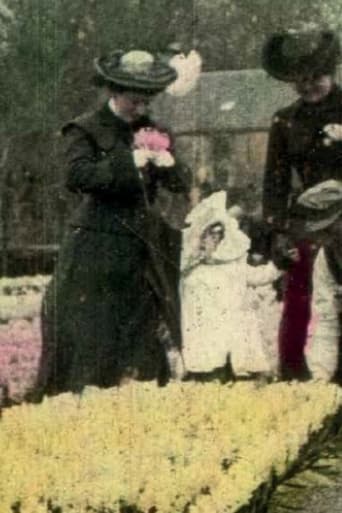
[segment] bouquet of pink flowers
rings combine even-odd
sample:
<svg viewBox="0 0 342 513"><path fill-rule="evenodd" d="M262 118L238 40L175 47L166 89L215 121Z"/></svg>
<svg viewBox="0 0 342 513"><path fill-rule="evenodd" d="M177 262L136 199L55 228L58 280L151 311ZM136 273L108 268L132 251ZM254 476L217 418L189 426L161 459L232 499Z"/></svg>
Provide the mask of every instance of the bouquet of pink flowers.
<svg viewBox="0 0 342 513"><path fill-rule="evenodd" d="M161 132L154 128L142 128L135 134L134 141L134 146L137 148L141 148L148 149L155 152L169 150L171 145L170 136L165 132Z"/></svg>
<svg viewBox="0 0 342 513"><path fill-rule="evenodd" d="M151 162L158 167L170 167L174 165L174 158L171 152L171 141L169 136L166 132L162 132L152 127L150 128L142 128L134 134L134 146L133 155L135 163L138 168L143 168L150 162Z"/></svg>

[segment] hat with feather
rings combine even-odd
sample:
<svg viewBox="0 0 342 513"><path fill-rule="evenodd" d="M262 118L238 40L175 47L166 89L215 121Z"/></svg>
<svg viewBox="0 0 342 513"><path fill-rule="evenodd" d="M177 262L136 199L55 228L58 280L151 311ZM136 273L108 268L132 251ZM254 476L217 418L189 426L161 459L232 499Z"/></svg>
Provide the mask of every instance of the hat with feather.
<svg viewBox="0 0 342 513"><path fill-rule="evenodd" d="M105 56L95 59L94 63L96 74L95 81L97 85L106 85L113 89L119 91L134 91L144 93L156 94L166 89L177 77L177 72L157 55L141 50L133 50L126 52L121 50L117 50Z"/></svg>

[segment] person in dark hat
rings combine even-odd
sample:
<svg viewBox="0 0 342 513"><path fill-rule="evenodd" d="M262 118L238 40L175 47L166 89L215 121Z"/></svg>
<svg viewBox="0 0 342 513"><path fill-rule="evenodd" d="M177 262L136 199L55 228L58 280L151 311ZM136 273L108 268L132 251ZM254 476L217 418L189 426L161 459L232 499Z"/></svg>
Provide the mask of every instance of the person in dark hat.
<svg viewBox="0 0 342 513"><path fill-rule="evenodd" d="M262 58L263 67L272 78L291 83L300 98L292 104L274 114L270 131L263 187L263 217L267 227L266 233L271 233L273 254L279 265L286 267L288 271L285 280L284 310L279 333L279 343L281 372L284 378L305 378L307 374L304 356L304 347L307 336L307 329L310 316L311 280L314 251L309 241L296 230L294 203L296 195L323 180L331 178L342 178L342 89L336 84L335 73L340 54L340 46L337 36L332 32L310 27L273 34L267 41L263 49ZM299 184L299 190L296 190L294 184ZM283 258L285 254L290 254L290 258ZM289 253L289 247L294 248Z"/></svg>
<svg viewBox="0 0 342 513"><path fill-rule="evenodd" d="M306 358L311 375L315 379L321 379L328 381L334 379L341 383L341 370L339 364L341 349L341 326L340 319L342 307L342 180L326 180L309 189L299 196L298 205L302 208L305 229L311 238L318 240L321 246L314 263L313 280L313 295L311 320L312 328L312 333L306 348Z"/></svg>
<svg viewBox="0 0 342 513"><path fill-rule="evenodd" d="M128 52L119 51L95 60L95 82L108 92L108 101L98 111L79 117L64 126L62 132L67 142L67 188L82 198L80 207L71 223L71 230L61 247L57 268L44 300L42 315L43 337L43 352L37 387L41 393L53 394L65 391L81 391L86 384L104 387L120 384L127 379L154 380L163 383L168 377L165 343L179 349L180 339L177 287L179 267L180 235L165 224L153 209L158 188L163 187L173 192L187 194L189 179L177 160L172 139L167 130L162 130L148 117L148 103L176 79L176 72L158 57L144 51L134 50Z"/></svg>

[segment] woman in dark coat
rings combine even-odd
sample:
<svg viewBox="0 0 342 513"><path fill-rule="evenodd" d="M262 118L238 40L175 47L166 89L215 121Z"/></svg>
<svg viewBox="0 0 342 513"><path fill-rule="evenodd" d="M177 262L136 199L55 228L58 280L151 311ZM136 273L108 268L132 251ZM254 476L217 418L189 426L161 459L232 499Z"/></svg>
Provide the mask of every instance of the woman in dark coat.
<svg viewBox="0 0 342 513"><path fill-rule="evenodd" d="M161 133L146 115L146 107L152 97L163 90L177 77L175 71L166 64L147 52L131 51L127 53L116 52L108 57L96 60L97 82L109 90L109 101L100 110L72 121L62 129L67 142L67 186L70 191L81 194L83 199L79 210L71 224L71 231L62 245L56 271L43 305L43 349L39 386L43 393L56 393L69 390L80 392L85 385L110 386L119 384L128 377L144 380L158 379L160 383L167 380L166 350L161 341L163 337L176 346L180 344L177 286L179 263L179 237L152 210L159 185L175 192L188 192L187 180L174 156L170 137L165 131Z"/></svg>
<svg viewBox="0 0 342 513"><path fill-rule="evenodd" d="M284 308L279 337L280 361L282 374L284 378L306 377L307 373L304 356L304 349L310 312L312 270L314 251L309 241L296 231L296 213L293 207L297 195L317 183L330 178L342 179L342 140L335 135L342 126L342 91L335 81L335 71L340 53L339 42L334 33L329 31L301 30L281 33L272 35L265 45L263 53L263 66L268 73L276 79L292 83L299 96L298 100L288 107L275 113L269 137L267 161L264 179L263 210L264 219L273 236L275 254L281 257L293 245L292 260L283 263L289 267L285 282ZM297 183L297 190L293 184Z"/></svg>

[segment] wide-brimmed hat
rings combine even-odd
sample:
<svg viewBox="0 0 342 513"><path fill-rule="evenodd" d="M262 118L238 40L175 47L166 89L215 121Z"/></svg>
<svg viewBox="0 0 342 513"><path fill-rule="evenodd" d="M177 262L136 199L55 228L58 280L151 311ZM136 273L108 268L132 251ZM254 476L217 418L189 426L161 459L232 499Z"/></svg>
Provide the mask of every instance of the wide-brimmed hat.
<svg viewBox="0 0 342 513"><path fill-rule="evenodd" d="M298 197L297 202L303 214L305 231L309 232L313 232L325 229L335 222L342 215L342 181L339 181L331 179L320 183L308 189Z"/></svg>
<svg viewBox="0 0 342 513"><path fill-rule="evenodd" d="M339 40L335 33L329 30L290 30L272 34L269 38L264 46L262 54L262 65L266 72L274 78L284 81L291 82L295 80L298 76L305 74L330 74L334 72L340 55L340 47Z"/></svg>
<svg viewBox="0 0 342 513"><path fill-rule="evenodd" d="M177 72L157 55L154 55L146 51L136 50L125 52L118 50L108 55L95 59L94 64L97 76L101 82L119 90L131 90L139 92L155 94L162 91L177 78Z"/></svg>

